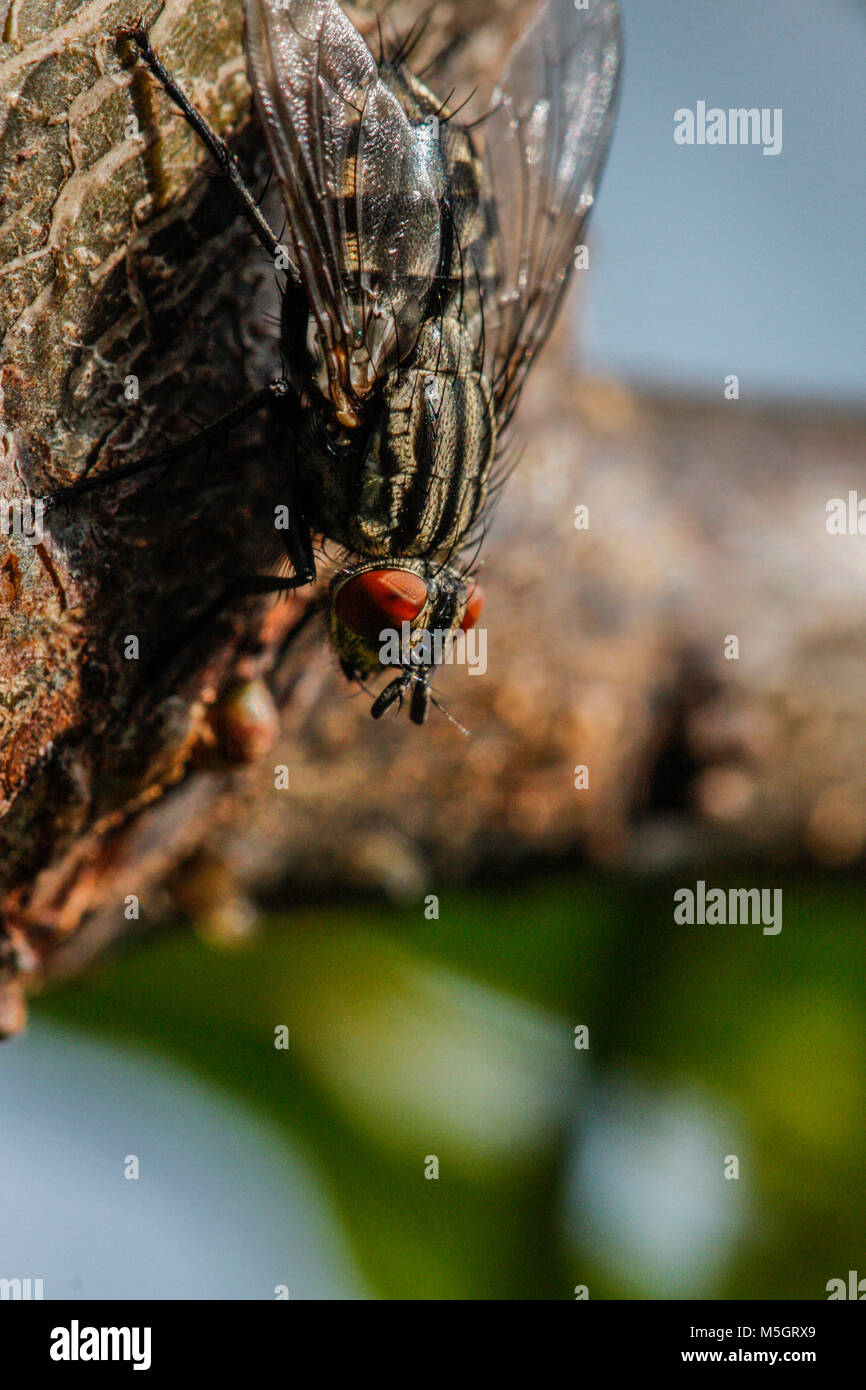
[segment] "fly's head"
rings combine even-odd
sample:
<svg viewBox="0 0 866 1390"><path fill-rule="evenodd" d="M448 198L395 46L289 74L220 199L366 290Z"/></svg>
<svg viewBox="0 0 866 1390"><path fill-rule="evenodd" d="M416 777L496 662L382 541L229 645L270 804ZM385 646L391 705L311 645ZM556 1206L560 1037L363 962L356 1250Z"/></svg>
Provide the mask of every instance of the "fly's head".
<svg viewBox="0 0 866 1390"><path fill-rule="evenodd" d="M480 585L450 567L421 558L407 558L384 565L382 561L359 562L344 569L332 583L328 598L330 634L344 673L351 679L363 679L380 671L396 674L372 704L371 713L377 719L394 704L410 697L410 718L419 725L425 721L431 697L430 678L437 665L448 659L455 633L469 630L478 620L484 601Z"/></svg>

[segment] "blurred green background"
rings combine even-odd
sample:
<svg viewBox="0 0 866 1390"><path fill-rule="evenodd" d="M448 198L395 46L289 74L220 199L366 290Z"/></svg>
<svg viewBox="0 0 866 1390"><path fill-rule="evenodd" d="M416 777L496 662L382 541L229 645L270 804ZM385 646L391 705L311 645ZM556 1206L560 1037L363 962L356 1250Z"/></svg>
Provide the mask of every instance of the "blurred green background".
<svg viewBox="0 0 866 1390"><path fill-rule="evenodd" d="M732 873L726 885L783 886L784 925L774 938L754 926L678 926L673 923L673 889L691 880L613 882L588 872L441 896L439 920L426 920L423 905L397 909L374 902L300 908L265 920L250 940L232 950L207 944L188 931L144 939L74 983L57 986L35 1008L34 1037L46 1023L184 1065L189 1082L204 1080L220 1106L242 1102L236 1152L244 1153L244 1113L263 1121L308 1162L345 1245L352 1294L391 1298L569 1298L584 1284L591 1298L826 1298L826 1281L866 1265L864 1163L864 886L851 878L763 879ZM273 1045L278 1026L289 1028L289 1050ZM723 1176L729 1155L739 1159L739 1179ZM589 1048L575 1048L575 1029L589 1028ZM436 1156L439 1178L424 1176ZM242 1161L232 1180L245 1181Z"/></svg>

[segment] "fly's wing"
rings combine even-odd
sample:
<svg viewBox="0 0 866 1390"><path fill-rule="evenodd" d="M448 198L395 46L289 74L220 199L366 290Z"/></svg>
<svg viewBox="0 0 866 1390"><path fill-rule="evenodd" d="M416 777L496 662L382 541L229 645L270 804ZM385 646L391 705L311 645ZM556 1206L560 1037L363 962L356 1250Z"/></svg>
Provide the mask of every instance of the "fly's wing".
<svg viewBox="0 0 866 1390"><path fill-rule="evenodd" d="M414 347L440 254L440 203L444 187L433 127L412 124L381 76L370 50L334 0L245 0L248 69L257 107L280 184L288 223L289 248L311 306L323 368L321 382L344 424L357 423L356 409L379 375Z"/></svg>
<svg viewBox="0 0 866 1390"><path fill-rule="evenodd" d="M510 420L532 360L548 336L570 278L575 252L603 165L612 128L621 46L618 8L614 0L588 0L588 9L575 9L574 0L543 0L511 53L505 70L493 94L486 122L485 181L497 261L494 296L485 300L486 369L492 384L500 429Z"/></svg>

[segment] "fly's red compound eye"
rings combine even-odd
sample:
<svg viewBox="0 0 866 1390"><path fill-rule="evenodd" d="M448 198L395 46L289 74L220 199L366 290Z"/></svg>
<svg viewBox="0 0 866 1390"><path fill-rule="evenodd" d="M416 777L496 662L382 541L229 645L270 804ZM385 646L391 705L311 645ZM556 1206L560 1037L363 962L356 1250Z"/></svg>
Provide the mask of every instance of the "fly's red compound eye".
<svg viewBox="0 0 866 1390"><path fill-rule="evenodd" d="M337 594L335 604L336 614L341 623L355 634L374 642L379 640L382 629L399 627L404 621L410 622L421 612L428 599L427 587L423 579L410 571L391 569L365 571L347 580Z"/></svg>
<svg viewBox="0 0 866 1390"><path fill-rule="evenodd" d="M473 581L468 585L468 594L465 612L460 625L462 631L467 631L475 625L481 613L484 603L484 595L482 587L477 583Z"/></svg>

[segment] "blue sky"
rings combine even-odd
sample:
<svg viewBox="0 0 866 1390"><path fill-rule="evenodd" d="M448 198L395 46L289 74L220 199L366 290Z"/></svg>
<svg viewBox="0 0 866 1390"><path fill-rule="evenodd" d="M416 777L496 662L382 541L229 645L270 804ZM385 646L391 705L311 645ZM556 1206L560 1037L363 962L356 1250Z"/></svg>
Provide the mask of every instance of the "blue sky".
<svg viewBox="0 0 866 1390"><path fill-rule="evenodd" d="M627 47L618 127L590 233L592 262L578 319L582 358L589 369L625 377L638 384L721 395L721 380L729 372L740 376L741 398L790 397L852 403L866 399L866 313L864 309L864 229L866 225L864 78L866 71L866 6L850 0L622 0ZM783 110L783 148L775 158L752 146L679 146L673 140L674 112L701 100L709 106L776 108Z"/></svg>

